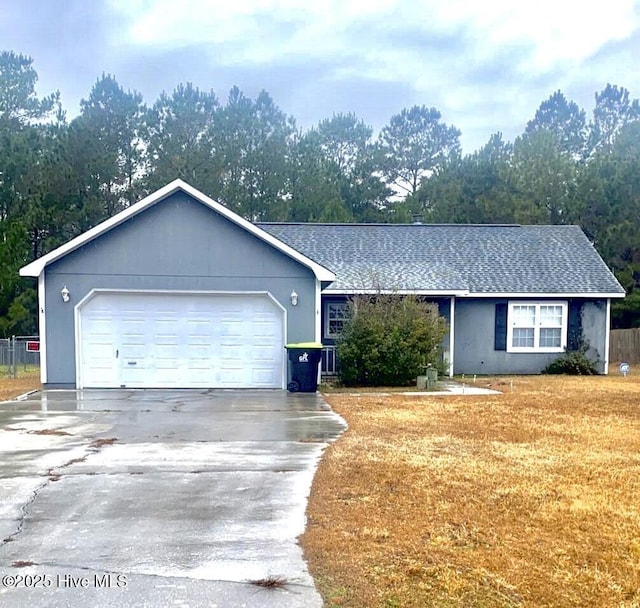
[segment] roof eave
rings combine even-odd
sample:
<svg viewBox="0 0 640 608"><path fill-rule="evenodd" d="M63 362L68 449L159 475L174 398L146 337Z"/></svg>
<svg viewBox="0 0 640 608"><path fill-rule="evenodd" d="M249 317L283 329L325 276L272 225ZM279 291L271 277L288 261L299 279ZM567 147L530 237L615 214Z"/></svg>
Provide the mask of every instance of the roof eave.
<svg viewBox="0 0 640 608"><path fill-rule="evenodd" d="M444 290L424 289L326 289L322 292L326 295L364 295L385 294L408 295L424 295L442 297L461 297L468 294L468 290L454 290L448 289Z"/></svg>
<svg viewBox="0 0 640 608"><path fill-rule="evenodd" d="M626 294L619 292L467 292L464 297L475 298L528 298L532 299L541 298L555 298L559 299L566 298L582 298L597 299L624 298Z"/></svg>

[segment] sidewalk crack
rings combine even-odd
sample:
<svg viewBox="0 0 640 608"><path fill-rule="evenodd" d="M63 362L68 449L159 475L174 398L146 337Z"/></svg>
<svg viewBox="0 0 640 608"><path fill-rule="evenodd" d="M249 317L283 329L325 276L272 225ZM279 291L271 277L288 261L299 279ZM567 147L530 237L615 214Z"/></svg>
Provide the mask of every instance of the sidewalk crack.
<svg viewBox="0 0 640 608"><path fill-rule="evenodd" d="M22 532L28 512L29 508L36 500L40 491L50 483L48 478L33 490L30 498L20 507L21 515L18 520L17 529L12 533L1 541L0 546L2 546L7 543L14 541L16 536L17 536Z"/></svg>
<svg viewBox="0 0 640 608"><path fill-rule="evenodd" d="M42 490L52 482L58 481L63 475L63 469L77 463L83 462L91 455L99 452L105 446L113 445L117 440L116 438L103 439L95 439L85 447L86 452L84 456L73 458L61 465L49 468L46 472L42 474L46 479L32 491L30 498L21 506L16 530L0 541L0 547L15 540L18 535L22 533L30 508L33 504Z"/></svg>

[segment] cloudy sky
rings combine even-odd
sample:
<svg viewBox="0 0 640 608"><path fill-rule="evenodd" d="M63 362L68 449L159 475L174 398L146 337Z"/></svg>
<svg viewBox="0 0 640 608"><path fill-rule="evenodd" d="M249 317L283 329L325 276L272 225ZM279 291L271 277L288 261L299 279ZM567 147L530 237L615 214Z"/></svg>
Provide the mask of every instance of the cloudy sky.
<svg viewBox="0 0 640 608"><path fill-rule="evenodd" d="M587 2L569 0L283 0L1 0L0 37L4 49L29 54L40 77L38 89L42 95L58 89L70 117L78 113L80 99L87 97L95 80L103 73L112 74L125 89L137 89L151 105L163 90L171 92L178 83L190 81L202 89L213 90L224 101L233 84L252 97L265 88L281 108L306 129L336 112L352 112L379 131L400 109L416 105L436 106L445 122L461 129L463 150L468 153L485 144L492 132L501 131L509 141L522 132L540 104L558 89L591 113L595 93L609 83L628 88L633 97L640 97L640 0L615 0Z"/></svg>

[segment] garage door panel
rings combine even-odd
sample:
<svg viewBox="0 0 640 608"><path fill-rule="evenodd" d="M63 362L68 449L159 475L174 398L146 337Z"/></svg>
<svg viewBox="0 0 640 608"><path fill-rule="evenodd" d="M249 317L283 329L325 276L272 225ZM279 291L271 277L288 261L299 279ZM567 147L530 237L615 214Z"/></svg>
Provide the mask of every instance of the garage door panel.
<svg viewBox="0 0 640 608"><path fill-rule="evenodd" d="M198 376L199 378L203 370L209 372L211 369L211 365L209 359L190 359L187 364L186 368L187 374L189 378Z"/></svg>
<svg viewBox="0 0 640 608"><path fill-rule="evenodd" d="M207 388L212 387L212 382L215 382L216 378L209 368L204 368L202 369L193 369L190 374L191 382L189 388ZM220 388L222 386L218 383L216 383L216 387Z"/></svg>
<svg viewBox="0 0 640 608"><path fill-rule="evenodd" d="M254 339L254 343L267 345L272 343L276 338L275 331L271 328L265 328L261 326L257 326L254 324L251 328Z"/></svg>
<svg viewBox="0 0 640 608"><path fill-rule="evenodd" d="M179 337L176 335L154 334L154 342L156 346L156 353L172 352L177 353L180 345Z"/></svg>
<svg viewBox="0 0 640 608"><path fill-rule="evenodd" d="M154 366L155 369L163 373L174 370L177 372L179 371L181 366L179 360L175 358L159 358L159 357L155 359Z"/></svg>
<svg viewBox="0 0 640 608"><path fill-rule="evenodd" d="M277 341L277 337L274 332L268 333L265 332L261 333L257 333L253 330L253 343L260 345L267 345L265 346L273 345ZM252 330L254 328L252 325Z"/></svg>
<svg viewBox="0 0 640 608"><path fill-rule="evenodd" d="M276 358L275 354L272 348L268 347L261 347L258 346L254 347L252 359L256 362L260 362L263 363L268 362L272 363Z"/></svg>
<svg viewBox="0 0 640 608"><path fill-rule="evenodd" d="M178 318L168 318L164 317L151 317L156 319L155 324L155 330L160 334L170 335L174 335L178 333L180 325L180 322Z"/></svg>
<svg viewBox="0 0 640 608"><path fill-rule="evenodd" d="M87 330L96 336L101 335L111 338L112 334L112 317L104 314L100 315L94 314L90 316L90 325Z"/></svg>
<svg viewBox="0 0 640 608"><path fill-rule="evenodd" d="M141 387L144 380L148 375L148 369L143 358L137 359L127 356L121 358L120 365L116 365L116 375L118 386L122 386Z"/></svg>
<svg viewBox="0 0 640 608"><path fill-rule="evenodd" d="M214 324L211 319L193 318L188 318L187 321L188 332L191 334L202 335L210 334L214 328Z"/></svg>
<svg viewBox="0 0 640 608"><path fill-rule="evenodd" d="M125 367L133 367L137 366L140 367L146 359L145 345L122 345L119 351L118 357L121 363Z"/></svg>
<svg viewBox="0 0 640 608"><path fill-rule="evenodd" d="M128 319L144 318L146 314L144 303L136 302L129 299L124 299L122 303L122 307L118 307L118 311L122 316L123 318ZM107 309L111 312L113 312L113 307L112 305Z"/></svg>
<svg viewBox="0 0 640 608"><path fill-rule="evenodd" d="M227 388L234 388L246 381L246 370L241 366L233 367L225 364L224 366L220 367L217 376L220 387Z"/></svg>
<svg viewBox="0 0 640 608"><path fill-rule="evenodd" d="M219 355L222 360L228 358L237 359L245 356L244 349L251 350L246 346L238 343L233 336L224 336L219 339Z"/></svg>
<svg viewBox="0 0 640 608"><path fill-rule="evenodd" d="M176 370L162 370L162 373L157 375L158 381L157 386L154 386L154 388L182 388L180 384L180 373Z"/></svg>
<svg viewBox="0 0 640 608"><path fill-rule="evenodd" d="M105 343L98 342L94 342L94 347L91 353L91 358L96 361L100 360L109 361L113 358L113 346L111 342L103 342Z"/></svg>
<svg viewBox="0 0 640 608"><path fill-rule="evenodd" d="M238 338L246 335L245 324L241 319L235 322L226 320L220 324L221 330L221 336L232 338Z"/></svg>
<svg viewBox="0 0 640 608"><path fill-rule="evenodd" d="M195 343L191 341L187 341L187 351L185 355L187 360L194 359L205 359L209 360L213 357L212 349L212 345L206 341Z"/></svg>
<svg viewBox="0 0 640 608"><path fill-rule="evenodd" d="M158 369L171 369L179 367L180 357L180 350L179 345L157 345L155 352L155 367Z"/></svg>
<svg viewBox="0 0 640 608"><path fill-rule="evenodd" d="M138 335L144 335L147 330L148 319L143 316L136 318L125 316L128 313L122 313L119 315L119 324L122 329L123 334Z"/></svg>
<svg viewBox="0 0 640 608"><path fill-rule="evenodd" d="M274 375L272 368L267 368L261 369L257 367L252 370L252 383L257 387L261 387L268 388L278 379L274 377Z"/></svg>
<svg viewBox="0 0 640 608"><path fill-rule="evenodd" d="M284 314L267 296L255 294L236 294L230 295L151 293L97 293L80 311L80 329L81 375L79 379L83 387L224 387L237 388L248 387L281 388L283 381L284 349Z"/></svg>
<svg viewBox="0 0 640 608"><path fill-rule="evenodd" d="M205 348L208 352L211 348L211 346L214 342L214 336L211 334L203 334L199 335L188 335L186 339L186 344L189 350L193 349L195 350Z"/></svg>

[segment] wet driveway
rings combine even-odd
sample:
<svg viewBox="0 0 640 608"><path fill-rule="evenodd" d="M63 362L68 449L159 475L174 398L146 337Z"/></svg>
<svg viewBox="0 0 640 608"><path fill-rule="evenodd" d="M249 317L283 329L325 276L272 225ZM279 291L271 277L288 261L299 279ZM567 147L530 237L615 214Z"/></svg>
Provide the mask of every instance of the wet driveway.
<svg viewBox="0 0 640 608"><path fill-rule="evenodd" d="M319 607L323 604L304 563L296 538L304 531L306 502L315 468L323 449L344 430L344 423L317 394L291 394L281 391L94 391L39 392L22 401L0 403L0 599L0 607L159 607Z"/></svg>

